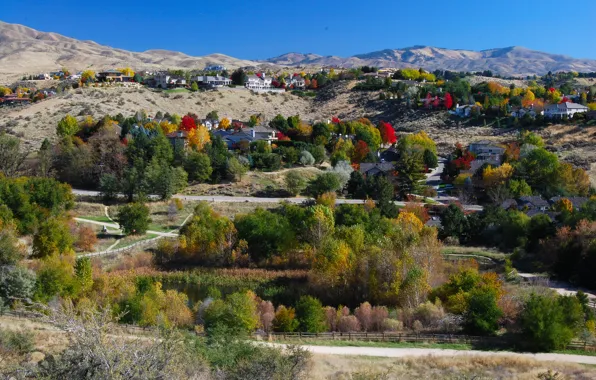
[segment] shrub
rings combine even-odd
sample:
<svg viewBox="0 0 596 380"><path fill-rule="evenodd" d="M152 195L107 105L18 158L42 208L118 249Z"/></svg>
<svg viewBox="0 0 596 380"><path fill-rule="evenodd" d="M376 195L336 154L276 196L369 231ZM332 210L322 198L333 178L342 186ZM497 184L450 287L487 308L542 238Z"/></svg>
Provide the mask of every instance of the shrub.
<svg viewBox="0 0 596 380"><path fill-rule="evenodd" d="M400 331L403 330L403 322L400 321L396 319L392 319L388 318L383 321L382 328L383 331L392 332Z"/></svg>
<svg viewBox="0 0 596 380"><path fill-rule="evenodd" d="M278 307L273 320L273 330L277 332L291 332L295 331L299 326L299 322L295 318L295 309L290 307L288 308L282 305L278 306Z"/></svg>
<svg viewBox="0 0 596 380"><path fill-rule="evenodd" d="M356 332L361 330L361 328L359 320L354 315L350 315L348 316L342 316L339 318L338 325L337 327L340 332Z"/></svg>
<svg viewBox="0 0 596 380"><path fill-rule="evenodd" d="M315 198L325 193L332 192L339 190L341 185L338 177L336 173L329 172L325 172L320 174L309 182L307 189L307 193Z"/></svg>
<svg viewBox="0 0 596 380"><path fill-rule="evenodd" d="M414 312L414 318L420 321L427 326L435 326L445 317L445 313L442 306L433 304L429 300L427 302L418 306Z"/></svg>
<svg viewBox="0 0 596 380"><path fill-rule="evenodd" d="M302 296L296 305L296 313L299 324L300 331L315 333L322 332L327 330L325 319L325 313L321 303L318 299L310 296Z"/></svg>
<svg viewBox="0 0 596 380"><path fill-rule="evenodd" d="M315 161L314 157L313 156L310 152L306 151L302 151L300 154L299 162L304 166L310 166L314 165Z"/></svg>
<svg viewBox="0 0 596 380"><path fill-rule="evenodd" d="M497 304L497 297L493 290L486 289L475 289L470 296L467 309L464 315L464 322L466 330L473 334L489 335L498 330L499 326L498 322L502 315L502 313Z"/></svg>
<svg viewBox="0 0 596 380"><path fill-rule="evenodd" d="M0 348L5 351L12 352L19 354L23 354L32 351L34 347L34 334L28 331L22 331L0 330Z"/></svg>
<svg viewBox="0 0 596 380"><path fill-rule="evenodd" d="M301 174L295 171L288 171L285 176L285 180L286 190L293 195L298 195L306 186L306 181Z"/></svg>

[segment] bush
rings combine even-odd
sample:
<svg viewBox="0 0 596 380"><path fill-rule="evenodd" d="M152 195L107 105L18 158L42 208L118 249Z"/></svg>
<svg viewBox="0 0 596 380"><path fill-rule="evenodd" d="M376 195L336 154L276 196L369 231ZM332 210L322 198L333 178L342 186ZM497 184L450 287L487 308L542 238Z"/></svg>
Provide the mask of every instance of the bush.
<svg viewBox="0 0 596 380"><path fill-rule="evenodd" d="M315 333L327 331L325 313L321 303L318 299L310 296L302 296L296 305L296 313L299 324L299 328L301 332L308 332Z"/></svg>
<svg viewBox="0 0 596 380"><path fill-rule="evenodd" d="M4 351L13 352L19 354L24 354L33 350L34 346L34 334L28 331L22 331L0 330L0 349Z"/></svg>
<svg viewBox="0 0 596 380"><path fill-rule="evenodd" d="M314 165L315 161L314 157L313 156L310 152L306 151L302 151L300 154L300 158L299 159L300 163L304 166L310 166Z"/></svg>
<svg viewBox="0 0 596 380"><path fill-rule="evenodd" d="M339 190L341 186L338 175L332 172L325 172L327 173L322 173L312 180L310 182L307 188L307 193L315 198L325 193L332 192Z"/></svg>
<svg viewBox="0 0 596 380"><path fill-rule="evenodd" d="M306 186L306 181L301 174L295 171L288 171L285 176L285 181L286 189L290 194L294 195L298 195Z"/></svg>
<svg viewBox="0 0 596 380"><path fill-rule="evenodd" d="M421 321L425 326L433 327L438 325L439 321L443 319L445 315L445 313L442 306L433 304L429 300L427 302L418 306L414 312L414 318Z"/></svg>
<svg viewBox="0 0 596 380"><path fill-rule="evenodd" d="M467 331L473 334L488 335L493 334L498 330L499 326L498 322L502 315L502 313L497 304L497 298L494 291L487 289L474 289L471 293L468 303L467 311L464 314L464 325Z"/></svg>
<svg viewBox="0 0 596 380"><path fill-rule="evenodd" d="M290 308L280 305L277 309L273 322L273 330L277 332L294 332L299 326L299 322L295 318L295 309L290 307Z"/></svg>
<svg viewBox="0 0 596 380"><path fill-rule="evenodd" d="M357 317L353 315L348 315L350 316L341 316L339 319L337 327L340 332L357 332L361 330L361 328L360 323Z"/></svg>
<svg viewBox="0 0 596 380"><path fill-rule="evenodd" d="M383 321L382 328L383 331L391 332L395 332L403 330L403 322L400 321L396 319L392 319L388 318Z"/></svg>
<svg viewBox="0 0 596 380"><path fill-rule="evenodd" d="M550 351L565 348L578 333L583 319L583 313L580 304L576 297L551 296L545 296L532 294L526 303L520 319L523 333L528 339L528 343L535 349L545 351Z"/></svg>

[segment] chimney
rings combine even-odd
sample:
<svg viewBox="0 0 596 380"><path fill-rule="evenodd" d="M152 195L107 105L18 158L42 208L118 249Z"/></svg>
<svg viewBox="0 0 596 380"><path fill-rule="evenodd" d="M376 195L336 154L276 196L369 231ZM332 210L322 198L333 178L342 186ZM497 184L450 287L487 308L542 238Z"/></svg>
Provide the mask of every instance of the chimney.
<svg viewBox="0 0 596 380"><path fill-rule="evenodd" d="M256 135L255 133L255 129L253 128L251 128L251 135L253 139L254 139Z"/></svg>

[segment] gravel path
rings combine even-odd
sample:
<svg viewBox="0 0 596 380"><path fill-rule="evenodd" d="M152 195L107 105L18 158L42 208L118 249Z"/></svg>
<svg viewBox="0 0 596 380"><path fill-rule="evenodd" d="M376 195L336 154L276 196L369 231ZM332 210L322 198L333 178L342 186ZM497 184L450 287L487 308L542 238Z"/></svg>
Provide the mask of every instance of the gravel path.
<svg viewBox="0 0 596 380"><path fill-rule="evenodd" d="M315 354L361 356L384 357L396 358L407 357L444 356L450 357L457 356L500 356L521 357L530 358L541 361L555 361L573 363L596 365L596 356L588 356L550 353L517 353L501 351L487 351L465 350L413 348L395 348L373 347L356 347L316 346L303 345L302 347ZM271 345L286 346L279 344L273 344Z"/></svg>

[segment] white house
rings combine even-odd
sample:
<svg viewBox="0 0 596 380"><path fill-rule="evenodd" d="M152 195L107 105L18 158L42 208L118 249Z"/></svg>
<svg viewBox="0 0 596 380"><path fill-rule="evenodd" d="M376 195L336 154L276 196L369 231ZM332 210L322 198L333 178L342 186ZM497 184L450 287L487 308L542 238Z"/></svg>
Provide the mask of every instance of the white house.
<svg viewBox="0 0 596 380"><path fill-rule="evenodd" d="M552 104L546 107L544 111L544 116L551 118L561 118L564 116L571 117L577 113L583 113L588 112L589 108L580 104L568 102L564 103Z"/></svg>
<svg viewBox="0 0 596 380"><path fill-rule="evenodd" d="M262 89L270 89L271 87L272 82L272 78L267 78L263 72L262 74L258 75L252 75L248 76L246 81L245 83L245 87L249 89L261 90Z"/></svg>
<svg viewBox="0 0 596 380"><path fill-rule="evenodd" d="M48 80L53 78L48 74L46 73L42 73L37 76L38 81L39 80Z"/></svg>
<svg viewBox="0 0 596 380"><path fill-rule="evenodd" d="M220 76L199 76L192 78L192 81L196 81L199 85L214 87L220 87L227 86L232 84L232 81L228 78Z"/></svg>

